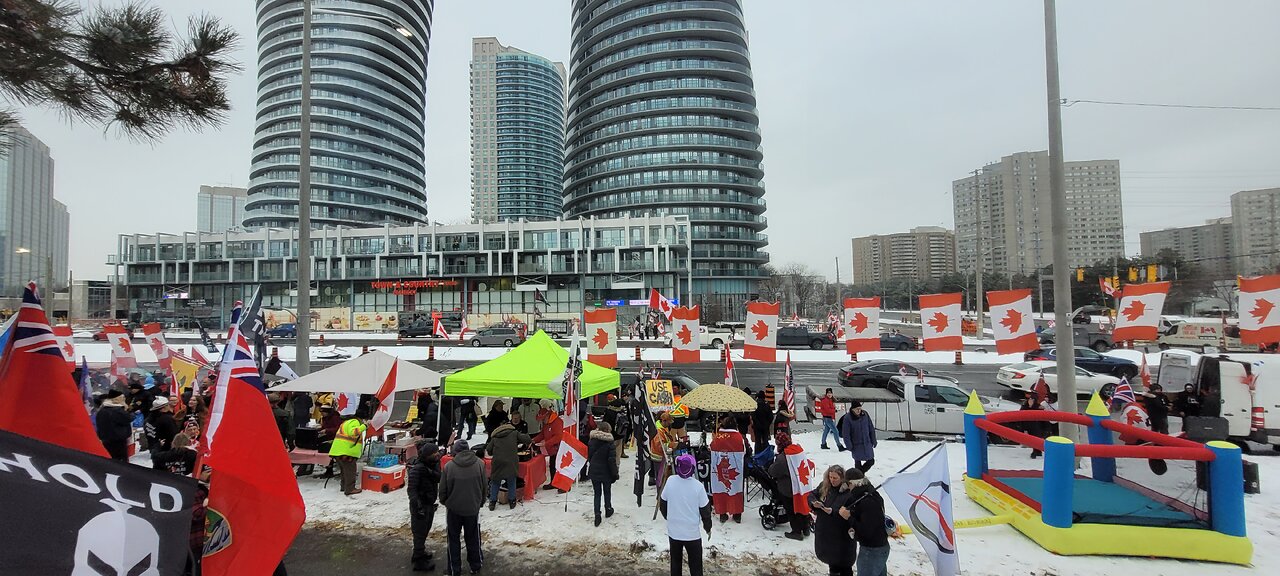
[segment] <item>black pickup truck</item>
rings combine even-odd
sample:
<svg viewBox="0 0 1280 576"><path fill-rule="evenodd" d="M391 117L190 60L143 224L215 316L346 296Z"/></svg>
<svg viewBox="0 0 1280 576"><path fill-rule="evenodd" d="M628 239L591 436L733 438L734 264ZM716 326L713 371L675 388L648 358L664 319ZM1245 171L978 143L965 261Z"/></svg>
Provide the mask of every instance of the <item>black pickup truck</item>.
<svg viewBox="0 0 1280 576"><path fill-rule="evenodd" d="M812 332L803 327L782 327L777 330L776 346L780 348L789 347L806 347L816 350L824 348L829 346L834 349L836 345L836 338L828 332Z"/></svg>

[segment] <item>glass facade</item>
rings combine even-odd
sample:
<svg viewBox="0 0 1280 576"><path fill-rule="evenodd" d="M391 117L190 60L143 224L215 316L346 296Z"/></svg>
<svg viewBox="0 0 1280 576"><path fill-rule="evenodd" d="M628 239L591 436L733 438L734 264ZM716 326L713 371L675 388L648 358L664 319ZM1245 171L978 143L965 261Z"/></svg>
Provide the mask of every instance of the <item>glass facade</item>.
<svg viewBox="0 0 1280 576"><path fill-rule="evenodd" d="M50 282L59 289L67 285L70 225L67 207L54 198L54 161L47 146L24 128L14 125L0 129L0 283L0 296L20 296L27 281L36 280L44 290Z"/></svg>
<svg viewBox="0 0 1280 576"><path fill-rule="evenodd" d="M344 225L409 224L427 220L424 156L425 84L433 2L417 0L330 0L313 2L311 60L311 215L314 225ZM258 108L250 189L242 223L247 227L294 227L297 221L302 15L301 0L257 0L259 51Z"/></svg>
<svg viewBox="0 0 1280 576"><path fill-rule="evenodd" d="M564 202L566 216L688 215L692 222L694 294L751 297L760 266L768 261L767 244L760 133L742 10L738 0L654 2L650 0L575 0L568 97Z"/></svg>
<svg viewBox="0 0 1280 576"><path fill-rule="evenodd" d="M242 219L247 201L246 190L242 188L215 186L201 186L197 200L197 224L196 231L201 232L220 232L241 226Z"/></svg>

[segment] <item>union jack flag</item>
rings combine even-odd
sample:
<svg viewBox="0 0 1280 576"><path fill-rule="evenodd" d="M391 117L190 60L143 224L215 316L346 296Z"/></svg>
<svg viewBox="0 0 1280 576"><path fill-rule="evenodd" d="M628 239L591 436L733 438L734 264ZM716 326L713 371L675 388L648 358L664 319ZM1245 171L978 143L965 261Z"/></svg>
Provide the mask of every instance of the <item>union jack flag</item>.
<svg viewBox="0 0 1280 576"><path fill-rule="evenodd" d="M789 351L787 357L785 366L783 400L789 412L795 413L795 397L794 378Z"/></svg>
<svg viewBox="0 0 1280 576"><path fill-rule="evenodd" d="M217 381L213 395L213 405L211 409L203 446L207 449L211 448L226 409L227 390L233 378L245 383L265 393L265 389L259 374L255 358L244 336L233 323L228 334L228 342L219 365Z"/></svg>
<svg viewBox="0 0 1280 576"><path fill-rule="evenodd" d="M1136 401L1136 397L1132 388L1127 379L1122 377L1121 381L1117 384L1112 395L1112 403L1131 403Z"/></svg>

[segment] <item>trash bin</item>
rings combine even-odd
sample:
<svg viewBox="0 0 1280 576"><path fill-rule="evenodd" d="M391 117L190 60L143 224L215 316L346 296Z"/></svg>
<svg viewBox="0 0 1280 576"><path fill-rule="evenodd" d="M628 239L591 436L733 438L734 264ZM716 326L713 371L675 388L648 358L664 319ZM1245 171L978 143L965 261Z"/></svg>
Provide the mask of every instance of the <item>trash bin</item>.
<svg viewBox="0 0 1280 576"><path fill-rule="evenodd" d="M1259 468L1257 463L1251 461L1243 460L1244 486L1244 492L1247 494L1260 494L1260 485Z"/></svg>

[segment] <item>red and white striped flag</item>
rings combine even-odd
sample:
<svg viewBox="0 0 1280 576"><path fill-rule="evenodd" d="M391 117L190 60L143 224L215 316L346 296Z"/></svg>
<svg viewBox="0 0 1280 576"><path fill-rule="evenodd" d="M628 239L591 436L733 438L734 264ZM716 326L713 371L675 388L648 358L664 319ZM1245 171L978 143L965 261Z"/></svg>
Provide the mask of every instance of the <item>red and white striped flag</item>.
<svg viewBox="0 0 1280 576"><path fill-rule="evenodd" d="M1144 354L1143 352L1141 362L1139 375L1145 391L1151 388L1151 373L1148 367L1147 361L1145 352Z"/></svg>
<svg viewBox="0 0 1280 576"><path fill-rule="evenodd" d="M459 335L459 341L464 341L466 333L470 331L467 321L466 317L467 315L465 313L461 315L461 323Z"/></svg>
<svg viewBox="0 0 1280 576"><path fill-rule="evenodd" d="M441 318L434 318L433 335L436 337L442 338L447 340L452 338L445 327L441 319Z"/></svg>
<svg viewBox="0 0 1280 576"><path fill-rule="evenodd" d="M397 379L397 369L399 360L395 359L384 381L376 393L378 399L380 403L379 408L369 421L369 430L368 437L378 436L390 418L394 403L395 388Z"/></svg>
<svg viewBox="0 0 1280 576"><path fill-rule="evenodd" d="M987 296L992 322L992 328L996 343L997 354L1012 354L1029 352L1039 347L1038 337L1035 331L1031 295L1031 289L1016 289L1018 290L988 291Z"/></svg>
<svg viewBox="0 0 1280 576"><path fill-rule="evenodd" d="M725 370L724 383L727 385L736 387L736 374L732 360L732 356L731 341L725 344Z"/></svg>
<svg viewBox="0 0 1280 576"><path fill-rule="evenodd" d="M963 350L961 320L961 305L962 295L958 293L947 293L944 294L921 295L919 299L924 347L927 352Z"/></svg>
<svg viewBox="0 0 1280 576"><path fill-rule="evenodd" d="M791 362L790 353L788 350L784 373L784 382L783 399L788 411L795 414L795 395L794 376Z"/></svg>
<svg viewBox="0 0 1280 576"><path fill-rule="evenodd" d="M776 334L781 304L755 301L747 303L747 311L744 335L744 358L762 361L776 362Z"/></svg>
<svg viewBox="0 0 1280 576"><path fill-rule="evenodd" d="M844 307L842 328L846 337L846 349L848 353L880 351L879 329L880 297L870 298L848 298L844 300Z"/></svg>

